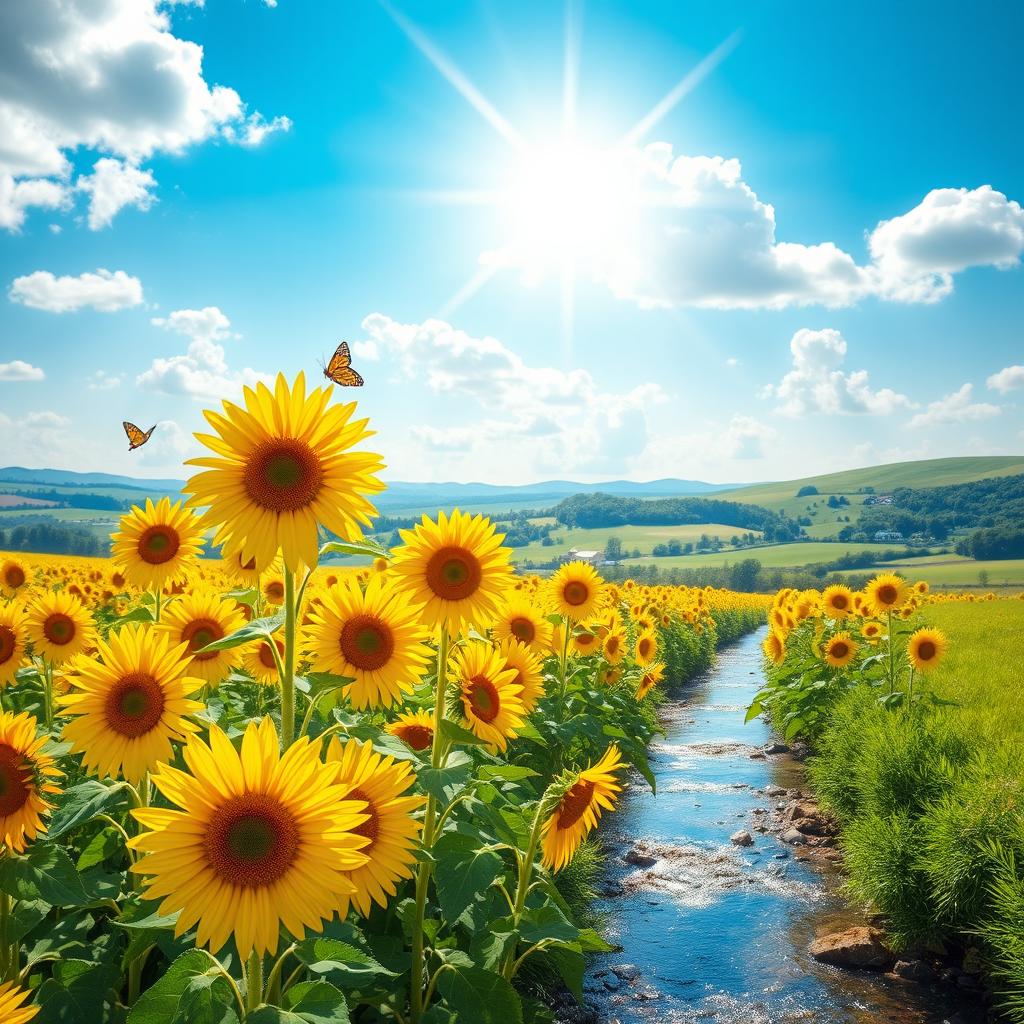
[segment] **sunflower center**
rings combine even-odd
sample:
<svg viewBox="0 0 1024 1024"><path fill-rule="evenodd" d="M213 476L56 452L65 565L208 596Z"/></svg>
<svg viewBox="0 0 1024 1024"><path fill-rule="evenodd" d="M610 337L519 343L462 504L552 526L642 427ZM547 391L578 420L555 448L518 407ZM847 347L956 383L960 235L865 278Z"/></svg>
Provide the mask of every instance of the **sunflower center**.
<svg viewBox="0 0 1024 1024"><path fill-rule="evenodd" d="M224 635L223 630L217 621L207 618L201 618L189 622L183 629L181 635L182 641L188 643L188 651L196 660L202 662L216 658L218 652L197 653L209 644L221 639Z"/></svg>
<svg viewBox="0 0 1024 1024"><path fill-rule="evenodd" d="M367 852L377 838L379 831L379 816L374 808L371 798L363 790L357 789L349 793L346 799L354 801L364 801L367 805L360 813L368 815L367 820L351 830L355 833L366 838L370 841L369 847L364 848L363 852Z"/></svg>
<svg viewBox="0 0 1024 1024"><path fill-rule="evenodd" d="M74 620L69 616L63 613L52 613L44 622L42 628L45 638L52 644L59 646L66 645L74 639L76 628Z"/></svg>
<svg viewBox="0 0 1024 1024"><path fill-rule="evenodd" d="M492 682L484 676L478 675L472 678L469 687L468 698L475 717L485 722L491 722L498 716L501 706L500 697L496 688Z"/></svg>
<svg viewBox="0 0 1024 1024"><path fill-rule="evenodd" d="M236 558L240 569L247 572L252 572L256 570L256 559L254 557L243 563L241 553Z"/></svg>
<svg viewBox="0 0 1024 1024"><path fill-rule="evenodd" d="M371 671L381 668L391 659L394 651L394 641L392 633L387 624L375 615L364 614L355 616L344 624L339 636L339 648L348 663L363 671Z"/></svg>
<svg viewBox="0 0 1024 1024"><path fill-rule="evenodd" d="M435 595L445 600L454 601L463 600L473 595L480 585L482 578L482 570L479 562L473 553L461 547L449 546L440 549L434 553L427 564L426 575L427 584Z"/></svg>
<svg viewBox="0 0 1024 1024"><path fill-rule="evenodd" d="M244 470L244 485L251 500L266 510L277 513L297 511L310 505L319 494L323 480L323 470L319 457L312 447L304 441L294 438L272 438L263 442L254 449Z"/></svg>
<svg viewBox="0 0 1024 1024"><path fill-rule="evenodd" d="M512 619L509 624L510 633L520 641L527 644L532 643L536 637L536 628L534 624L530 619L520 616Z"/></svg>
<svg viewBox="0 0 1024 1024"><path fill-rule="evenodd" d="M165 699L163 691L156 679L147 673L135 672L122 677L108 692L105 703L106 722L111 730L131 739L145 735L159 723L165 707Z"/></svg>
<svg viewBox="0 0 1024 1024"><path fill-rule="evenodd" d="M923 661L927 661L932 659L936 656L937 650L935 643L930 640L924 640L919 643L917 650L918 658Z"/></svg>
<svg viewBox="0 0 1024 1024"><path fill-rule="evenodd" d="M279 580L272 580L267 582L264 588L264 593L267 599L273 603L278 604L283 603L284 597L284 584Z"/></svg>
<svg viewBox="0 0 1024 1024"><path fill-rule="evenodd" d="M845 641L837 641L832 644L831 653L834 658L841 659L847 656L849 652L849 647Z"/></svg>
<svg viewBox="0 0 1024 1024"><path fill-rule="evenodd" d="M641 638L641 639L638 645L638 652L641 657L647 657L651 650L651 642L649 638Z"/></svg>
<svg viewBox="0 0 1024 1024"><path fill-rule="evenodd" d="M400 735L406 744L414 750L418 751L426 749L432 744L433 736L433 730L427 726L419 725L408 725L402 727Z"/></svg>
<svg viewBox="0 0 1024 1024"><path fill-rule="evenodd" d="M590 805L595 788L595 784L591 781L581 779L568 790L563 797L559 807L557 827L563 830L569 829L581 819Z"/></svg>
<svg viewBox="0 0 1024 1024"><path fill-rule="evenodd" d="M167 524L160 524L147 528L139 539L137 546L138 554L144 562L153 565L163 564L173 559L180 548L180 538L176 530Z"/></svg>
<svg viewBox="0 0 1024 1024"><path fill-rule="evenodd" d="M5 625L0 625L0 664L6 663L13 655L17 645L17 639L12 629Z"/></svg>
<svg viewBox="0 0 1024 1024"><path fill-rule="evenodd" d="M898 591L896 587L891 584L884 584L877 589L876 594L877 600L884 605L890 605L895 604L898 598Z"/></svg>
<svg viewBox="0 0 1024 1024"><path fill-rule="evenodd" d="M26 581L26 575L21 566L12 564L5 567L4 574L4 583L11 589L15 590L21 587Z"/></svg>
<svg viewBox="0 0 1024 1024"><path fill-rule="evenodd" d="M620 646L619 637L612 635L606 642L606 650L608 654L614 656L618 651Z"/></svg>
<svg viewBox="0 0 1024 1024"><path fill-rule="evenodd" d="M566 603L572 606L577 607L586 603L589 597L589 589L583 582L576 580L572 580L566 584L563 590L563 597Z"/></svg>
<svg viewBox="0 0 1024 1024"><path fill-rule="evenodd" d="M577 645L582 648L586 648L594 645L597 640L596 634L586 632L576 635L576 641Z"/></svg>
<svg viewBox="0 0 1024 1024"><path fill-rule="evenodd" d="M6 744L0 744L0 818L13 814L22 808L30 796L31 790L30 785L31 773L26 767L23 753Z"/></svg>
<svg viewBox="0 0 1024 1024"><path fill-rule="evenodd" d="M294 817L278 800L264 794L245 793L226 800L214 813L208 823L204 847L210 867L227 883L247 888L260 888L273 884L293 867L300 848L300 832Z"/></svg>
<svg viewBox="0 0 1024 1024"><path fill-rule="evenodd" d="M261 642L259 650L259 659L261 664L268 669L277 669L277 662L275 659L274 654L268 642ZM278 643L278 653L283 655L283 650L280 644L276 640L273 642Z"/></svg>
<svg viewBox="0 0 1024 1024"><path fill-rule="evenodd" d="M120 589L124 587L126 582L125 576L119 572L114 572L111 577L112 585Z"/></svg>

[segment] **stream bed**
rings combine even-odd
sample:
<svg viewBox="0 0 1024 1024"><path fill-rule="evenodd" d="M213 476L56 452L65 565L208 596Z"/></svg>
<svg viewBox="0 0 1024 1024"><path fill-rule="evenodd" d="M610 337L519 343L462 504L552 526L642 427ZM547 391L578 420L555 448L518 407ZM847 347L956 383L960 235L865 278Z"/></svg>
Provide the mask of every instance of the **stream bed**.
<svg viewBox="0 0 1024 1024"><path fill-rule="evenodd" d="M601 832L608 859L597 907L605 937L622 950L593 958L583 982L588 1008L581 1018L626 1024L705 1022L725 1024L773 1024L794 1021L923 1024L965 1019L962 1005L948 988L914 984L878 971L849 971L818 963L806 951L815 936L863 921L842 901L838 868L756 829L785 798L804 785L802 766L788 754L764 757L757 753L774 739L762 719L744 724L745 710L761 683L761 629L720 652L716 668L678 690L662 709L664 734L650 748L650 764L658 785L657 795L637 776ZM729 841L738 830L749 830L754 844L742 848Z"/></svg>

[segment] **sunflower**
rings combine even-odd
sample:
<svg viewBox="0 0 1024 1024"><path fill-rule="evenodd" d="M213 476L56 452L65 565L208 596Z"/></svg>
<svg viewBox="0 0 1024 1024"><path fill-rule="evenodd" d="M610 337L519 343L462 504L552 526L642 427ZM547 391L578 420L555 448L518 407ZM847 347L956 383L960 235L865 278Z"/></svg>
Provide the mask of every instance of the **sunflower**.
<svg viewBox="0 0 1024 1024"><path fill-rule="evenodd" d="M466 720L471 731L485 741L492 752L504 750L508 741L522 725L525 712L521 696L522 688L516 681L516 669L507 668L501 654L485 641L470 641L454 655L451 670L452 678L458 681L461 689L461 699Z"/></svg>
<svg viewBox="0 0 1024 1024"><path fill-rule="evenodd" d="M513 681L521 687L520 698L523 703L523 714L529 714L545 691L541 658L526 644L514 639L507 639L497 646L506 668L515 670L516 676Z"/></svg>
<svg viewBox="0 0 1024 1024"><path fill-rule="evenodd" d="M425 803L424 797L404 795L415 783L416 777L410 764L374 752L371 741L350 741L342 745L336 735L330 742L326 761L338 765L338 781L349 787L346 800L365 802L368 819L352 830L369 841L362 851L368 858L367 864L346 873L355 890L350 899L362 916L368 916L374 903L385 908L389 897L397 894L396 882L412 877L416 859L414 851L422 826L412 815ZM343 893L338 915L343 919L348 912L349 896Z"/></svg>
<svg viewBox="0 0 1024 1024"><path fill-rule="evenodd" d="M300 372L291 388L283 374L278 375L273 393L264 383L244 390L245 408L223 401L224 414L207 410L204 416L218 435L196 434L197 439L216 454L188 462L205 470L192 477L184 486L191 506L207 506L202 525L216 527L215 542L262 566L268 566L280 549L286 566L294 572L302 563L311 568L318 563L318 525L347 540L357 539L377 511L365 496L385 489L375 474L385 467L377 454L350 450L370 435L366 420L352 420L357 403L330 405L331 389L318 387L306 395L305 375Z"/></svg>
<svg viewBox="0 0 1024 1024"><path fill-rule="evenodd" d="M304 645L315 670L354 679L344 690L355 708L391 706L408 694L427 670L430 655L419 620L419 609L410 603L409 597L384 574L376 573L369 580L364 591L352 575L325 593L320 604L310 612L310 624L304 632Z"/></svg>
<svg viewBox="0 0 1024 1024"><path fill-rule="evenodd" d="M361 850L369 841L355 830L368 821L363 802L346 799L349 787L338 782L337 769L319 761L320 744L301 737L282 754L273 721L267 718L248 724L238 752L217 725L210 726L209 745L193 735L183 750L187 772L162 763L152 781L173 808L141 808L132 812L146 830L129 843L144 855L132 869L145 877L145 897L160 902L161 916L180 912L174 931L178 937L198 925L197 944L217 953L233 934L239 956L277 952L281 924L298 940L308 927L319 932L344 899L355 896L356 887L347 875L368 863Z"/></svg>
<svg viewBox="0 0 1024 1024"><path fill-rule="evenodd" d="M602 652L605 659L610 665L618 665L624 657L626 652L626 636L623 630L610 631L605 637L602 647Z"/></svg>
<svg viewBox="0 0 1024 1024"><path fill-rule="evenodd" d="M557 805L544 823L542 835L542 860L545 866L557 873L570 863L584 837L595 827L604 810L613 810L621 786L614 772L623 767L618 747L612 744L598 763L572 776L571 784L566 787Z"/></svg>
<svg viewBox="0 0 1024 1024"><path fill-rule="evenodd" d="M857 645L848 632L840 632L831 637L824 645L823 652L825 661L832 667L840 668L849 665L857 654Z"/></svg>
<svg viewBox="0 0 1024 1024"><path fill-rule="evenodd" d="M923 596L929 594L929 585L927 581L921 580L915 582L912 589L917 596Z"/></svg>
<svg viewBox="0 0 1024 1024"><path fill-rule="evenodd" d="M203 533L197 517L179 502L172 505L169 498L164 497L156 505L147 497L145 509L135 506L121 518L118 531L112 534L111 558L123 571L129 582L144 589L160 589L168 582L178 578L196 562L203 545Z"/></svg>
<svg viewBox="0 0 1024 1024"><path fill-rule="evenodd" d="M657 654L657 635L652 631L644 631L637 638L634 647L634 658L638 665L642 666L646 666L653 662Z"/></svg>
<svg viewBox="0 0 1024 1024"><path fill-rule="evenodd" d="M602 581L594 568L586 562L574 561L565 564L550 578L547 590L548 603L554 611L571 621L578 622L593 617L600 607L602 596Z"/></svg>
<svg viewBox="0 0 1024 1024"><path fill-rule="evenodd" d="M24 609L13 604L0 605L0 690L14 682L24 654L27 636L26 627L27 614Z"/></svg>
<svg viewBox="0 0 1024 1024"><path fill-rule="evenodd" d="M514 639L527 645L543 656L549 650L552 634L552 625L538 606L527 599L517 595L511 598L497 613L492 623L492 637L499 642Z"/></svg>
<svg viewBox="0 0 1024 1024"><path fill-rule="evenodd" d="M64 776L43 749L50 737L46 735L36 739L38 724L35 718L26 713L0 712L0 846L21 853L27 844L46 830L41 817L54 807L46 796L62 792L54 780Z"/></svg>
<svg viewBox="0 0 1024 1024"><path fill-rule="evenodd" d="M481 626L493 620L512 577L508 548L502 547L503 534L496 534L494 525L487 519L455 510L449 518L442 510L436 524L426 516L411 530L400 531L404 544L393 551L392 571L401 587L408 592L411 601L424 606L421 617L427 627L445 626L455 634L474 624Z"/></svg>
<svg viewBox="0 0 1024 1024"><path fill-rule="evenodd" d="M97 642L98 658L79 658L75 664L76 674L68 678L73 690L58 701L72 718L64 727L64 738L71 743L74 751L83 753L83 767L100 777L123 777L130 782L138 782L146 772L174 757L172 740L180 740L199 727L185 717L203 709L203 704L188 697L203 685L201 680L188 676L189 662L184 644L173 645L169 636L150 626L131 624Z"/></svg>
<svg viewBox="0 0 1024 1024"><path fill-rule="evenodd" d="M434 732L433 725L433 715L427 711L421 710L399 715L396 720L386 726L386 732L399 738L411 748L416 751L426 750L432 746Z"/></svg>
<svg viewBox="0 0 1024 1024"><path fill-rule="evenodd" d="M636 696L637 700L643 700L651 690L664 679L666 668L664 664L657 662L647 667L637 687Z"/></svg>
<svg viewBox="0 0 1024 1024"><path fill-rule="evenodd" d="M892 573L882 573L873 578L865 587L865 603L872 613L876 615L882 615L888 612L897 610L905 601L907 596L907 586L902 577Z"/></svg>
<svg viewBox="0 0 1024 1024"><path fill-rule="evenodd" d="M269 605L280 606L285 602L285 583L283 563L276 561L260 579L260 588L263 598Z"/></svg>
<svg viewBox="0 0 1024 1024"><path fill-rule="evenodd" d="M909 639L907 651L907 657L912 667L917 671L928 672L935 668L943 658L948 645L947 636L940 630L928 627L922 627L914 632Z"/></svg>
<svg viewBox="0 0 1024 1024"><path fill-rule="evenodd" d="M769 631L763 642L762 647L765 657L776 665L780 664L786 659L786 650L785 641L782 635L773 628Z"/></svg>
<svg viewBox="0 0 1024 1024"><path fill-rule="evenodd" d="M821 602L825 614L831 618L838 619L844 618L853 611L853 593L850 588L840 584L835 584L826 588L822 593Z"/></svg>
<svg viewBox="0 0 1024 1024"><path fill-rule="evenodd" d="M277 685L280 680L280 672L270 645L271 641L265 640L246 646L243 650L242 665L245 671L252 677L255 682L266 685ZM283 640L275 635L272 641L277 649L278 656L282 663L285 656L285 646Z"/></svg>
<svg viewBox="0 0 1024 1024"><path fill-rule="evenodd" d="M869 620L864 623L861 628L861 636L871 642L877 641L884 633L885 627L881 622L874 620Z"/></svg>
<svg viewBox="0 0 1024 1024"><path fill-rule="evenodd" d="M32 643L34 653L52 664L60 664L87 650L94 643L95 635L91 617L79 599L65 591L58 592L48 591L37 598L28 608L26 627L28 636Z"/></svg>
<svg viewBox="0 0 1024 1024"><path fill-rule="evenodd" d="M246 587L251 588L258 586L260 581L261 571L254 556L246 559L239 550L229 555L225 550L223 554L225 567L231 576Z"/></svg>
<svg viewBox="0 0 1024 1024"><path fill-rule="evenodd" d="M574 653L582 655L590 654L600 650L602 646L602 635L594 624L587 628L580 628L573 631L569 649Z"/></svg>
<svg viewBox="0 0 1024 1024"><path fill-rule="evenodd" d="M20 988L12 981L0 985L0 1019L6 1024L25 1024L35 1018L41 1008L36 1005L24 1005L25 1001L30 998L30 993Z"/></svg>
<svg viewBox="0 0 1024 1024"><path fill-rule="evenodd" d="M6 558L0 565L0 593L11 598L29 582L29 571L25 564L16 558Z"/></svg>
<svg viewBox="0 0 1024 1024"><path fill-rule="evenodd" d="M240 648L200 653L202 648L231 634L243 626L246 620L241 608L236 602L225 599L211 591L196 590L167 606L157 630L168 635L173 645L186 644L186 651L192 658L188 674L209 683L218 683L241 664L242 653Z"/></svg>

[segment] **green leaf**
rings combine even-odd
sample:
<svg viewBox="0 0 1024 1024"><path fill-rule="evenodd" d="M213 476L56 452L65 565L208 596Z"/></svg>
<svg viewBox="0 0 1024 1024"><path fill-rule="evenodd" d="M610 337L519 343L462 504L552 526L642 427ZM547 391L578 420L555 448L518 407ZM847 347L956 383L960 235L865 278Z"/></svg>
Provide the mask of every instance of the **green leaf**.
<svg viewBox="0 0 1024 1024"><path fill-rule="evenodd" d="M448 804L468 782L472 761L466 751L456 750L449 756L447 765L443 768L423 767L418 771L418 781L422 790L433 796L442 804Z"/></svg>
<svg viewBox="0 0 1024 1024"><path fill-rule="evenodd" d="M91 778L66 790L59 806L53 814L46 834L48 840L55 840L103 813L112 815L121 812L131 805L131 788L125 783L106 784Z"/></svg>
<svg viewBox="0 0 1024 1024"><path fill-rule="evenodd" d="M47 979L40 987L36 1000L40 1006L39 1014L33 1019L38 1024L53 1024L57 1022L76 1022L103 1018L107 995L119 980L119 970L113 965L75 959L60 959L53 964L53 979Z"/></svg>
<svg viewBox="0 0 1024 1024"><path fill-rule="evenodd" d="M477 777L482 780L500 779L504 781L516 781L539 776L538 772L525 766L513 765L484 765L477 771Z"/></svg>
<svg viewBox="0 0 1024 1024"><path fill-rule="evenodd" d="M359 541L346 541L338 540L325 543L320 549L320 557L330 554L335 554L390 559L391 555L389 549L369 538L364 538Z"/></svg>
<svg viewBox="0 0 1024 1024"><path fill-rule="evenodd" d="M231 649L260 640L269 640L284 624L284 613L278 613L273 616L260 618L247 623L232 633L203 647L197 654L208 653Z"/></svg>
<svg viewBox="0 0 1024 1024"><path fill-rule="evenodd" d="M46 917L50 909L50 905L40 899L30 901L19 901L13 904L7 924L7 940L12 943L20 943L22 939Z"/></svg>
<svg viewBox="0 0 1024 1024"><path fill-rule="evenodd" d="M440 731L443 740L450 744L461 744L473 746L486 746L486 741L478 737L473 733L448 719L443 719Z"/></svg>
<svg viewBox="0 0 1024 1024"><path fill-rule="evenodd" d="M0 890L19 900L42 900L52 906L71 907L89 903L91 898L84 888L81 878L67 854L60 848L48 842L38 842L30 846L25 854L8 853L0 862Z"/></svg>
<svg viewBox="0 0 1024 1024"><path fill-rule="evenodd" d="M136 622L144 622L149 623L154 621L154 610L149 607L140 606L115 619L114 624L119 626L125 624Z"/></svg>
<svg viewBox="0 0 1024 1024"><path fill-rule="evenodd" d="M600 952L602 953L614 951L616 947L606 942L594 929L586 928L580 931L578 941L581 948L584 952Z"/></svg>
<svg viewBox="0 0 1024 1024"><path fill-rule="evenodd" d="M80 872L100 864L104 861L118 853L124 851L124 839L118 831L108 825L100 830L87 845L79 857L76 866Z"/></svg>
<svg viewBox="0 0 1024 1024"><path fill-rule="evenodd" d="M238 1024L239 1020L233 993L217 960L203 949L191 949L177 958L158 981L142 994L129 1013L127 1024Z"/></svg>
<svg viewBox="0 0 1024 1024"><path fill-rule="evenodd" d="M297 945L295 956L315 974L329 975L336 982L344 987L361 987L379 977L394 977L395 975L370 955L347 942L325 937L313 937Z"/></svg>
<svg viewBox="0 0 1024 1024"><path fill-rule="evenodd" d="M585 959L579 948L569 945L549 949L545 951L544 956L553 962L563 981L578 1001L582 1002L583 998L582 986L585 967Z"/></svg>
<svg viewBox="0 0 1024 1024"><path fill-rule="evenodd" d="M439 977L438 988L457 1018L475 1024L523 1024L522 1006L518 995L507 980L494 972L475 967L446 970Z"/></svg>
<svg viewBox="0 0 1024 1024"><path fill-rule="evenodd" d="M534 909L530 909L523 913L520 924L521 941L531 945L546 939L562 942L572 942L579 938L579 929L568 921L558 908L550 904Z"/></svg>
<svg viewBox="0 0 1024 1024"><path fill-rule="evenodd" d="M247 1016L246 1024L346 1024L350 1020L347 1003L344 994L334 986L324 981L311 981L294 985L285 995L285 1007L261 1006Z"/></svg>
<svg viewBox="0 0 1024 1024"><path fill-rule="evenodd" d="M502 858L493 851L480 848L480 838L451 832L444 835L434 844L433 853L436 861L435 870L435 881L442 910L447 921L454 923L479 895L486 891L503 870Z"/></svg>

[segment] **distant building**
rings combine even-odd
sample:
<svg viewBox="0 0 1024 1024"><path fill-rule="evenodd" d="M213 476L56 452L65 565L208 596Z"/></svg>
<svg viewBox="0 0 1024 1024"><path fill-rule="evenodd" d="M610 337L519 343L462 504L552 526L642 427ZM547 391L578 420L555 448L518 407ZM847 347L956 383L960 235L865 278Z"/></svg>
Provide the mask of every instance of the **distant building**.
<svg viewBox="0 0 1024 1024"><path fill-rule="evenodd" d="M582 561L594 566L598 566L605 563L604 552L595 550L584 550L572 548L567 553L559 555L557 559L558 563L564 563L574 561Z"/></svg>
<svg viewBox="0 0 1024 1024"><path fill-rule="evenodd" d="M865 498L863 506L892 505L895 503L892 495L874 495L872 494Z"/></svg>
<svg viewBox="0 0 1024 1024"><path fill-rule="evenodd" d="M876 543L899 542L903 542L904 538L900 531L893 531L879 530L874 535L874 540Z"/></svg>

